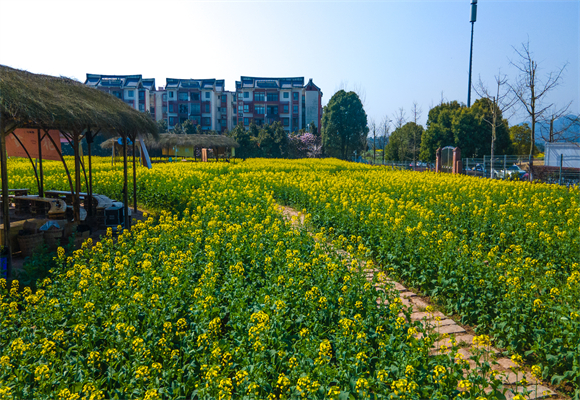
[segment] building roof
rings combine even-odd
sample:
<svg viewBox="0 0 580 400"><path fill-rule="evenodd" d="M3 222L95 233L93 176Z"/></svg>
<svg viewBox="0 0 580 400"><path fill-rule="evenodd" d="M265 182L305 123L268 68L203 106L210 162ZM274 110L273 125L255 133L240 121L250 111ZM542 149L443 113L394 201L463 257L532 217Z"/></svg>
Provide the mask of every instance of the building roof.
<svg viewBox="0 0 580 400"><path fill-rule="evenodd" d="M145 88L151 90L153 90L155 86L155 79L143 79L141 75L112 75L88 74L84 84L92 87L111 88L136 89Z"/></svg>
<svg viewBox="0 0 580 400"><path fill-rule="evenodd" d="M272 88L279 89L304 88L304 77L271 78L256 77L252 77L242 76L240 81L236 81L236 89L249 88L260 88L267 89Z"/></svg>
<svg viewBox="0 0 580 400"><path fill-rule="evenodd" d="M219 89L223 90L225 84L225 80L209 79L189 79L167 78L166 81L166 85L165 89L214 89Z"/></svg>

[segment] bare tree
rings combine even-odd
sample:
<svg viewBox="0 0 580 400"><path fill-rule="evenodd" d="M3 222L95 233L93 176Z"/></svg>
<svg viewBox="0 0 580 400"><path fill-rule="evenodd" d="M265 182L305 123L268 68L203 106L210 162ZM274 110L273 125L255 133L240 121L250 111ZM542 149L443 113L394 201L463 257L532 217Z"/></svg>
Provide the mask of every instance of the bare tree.
<svg viewBox="0 0 580 400"><path fill-rule="evenodd" d="M555 109L555 107L550 108L542 119L543 122L547 123L549 127L547 132L541 126L540 130L540 134L543 139L548 142L567 141L563 136L567 132L574 126L580 122L579 116L574 116L566 115L572 103L571 102L561 109ZM554 130L554 122L557 120L564 120L563 124L558 129Z"/></svg>
<svg viewBox="0 0 580 400"><path fill-rule="evenodd" d="M417 137L416 139L418 125L417 123L419 118L421 117L422 111L420 107L418 105L416 101L414 101L411 109L411 113L413 117L413 121L415 125L413 131L413 168L416 169L416 147Z"/></svg>
<svg viewBox="0 0 580 400"><path fill-rule="evenodd" d="M374 119L370 119L370 122L368 123L369 131L373 133L373 166L376 162L376 134L377 126Z"/></svg>
<svg viewBox="0 0 580 400"><path fill-rule="evenodd" d="M388 140L390 132L390 123L393 121L389 119L388 115L385 115L382 120L381 122L381 126L383 134L382 139L382 161L384 166L385 161L385 157L386 147Z"/></svg>
<svg viewBox="0 0 580 400"><path fill-rule="evenodd" d="M517 97L513 95L513 91L508 87L507 91L502 89L509 83L506 75L502 75L500 70L495 77L496 89L495 94L492 93L482 81L480 76L478 85L474 88L477 94L482 98L488 99L489 109L491 115L491 119L483 118L485 122L489 124L492 130L491 151L491 164L490 169L493 175L493 164L495 151L496 129L503 125L503 120L500 116L504 116L504 113L511 109L517 101Z"/></svg>
<svg viewBox="0 0 580 400"><path fill-rule="evenodd" d="M546 104L545 97L550 91L559 85L564 71L567 65L566 63L556 71L552 71L543 79L539 77L538 62L534 60L533 55L530 50L529 40L521 45L521 49L514 48L517 55L517 60L509 62L520 71L520 72L514 85L508 84L513 91L517 99L531 119L530 166L529 179L533 181L533 152L535 145L535 134L536 122L542 119L544 115L553 105L552 103Z"/></svg>
<svg viewBox="0 0 580 400"><path fill-rule="evenodd" d="M403 107L401 107L397 112L393 114L393 119L395 122L395 129L400 129L406 122L406 114Z"/></svg>

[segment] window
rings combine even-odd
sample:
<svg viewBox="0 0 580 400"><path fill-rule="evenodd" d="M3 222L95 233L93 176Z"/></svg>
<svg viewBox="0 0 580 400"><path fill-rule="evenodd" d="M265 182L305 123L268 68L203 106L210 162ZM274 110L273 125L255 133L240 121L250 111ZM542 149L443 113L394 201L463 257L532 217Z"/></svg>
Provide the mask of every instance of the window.
<svg viewBox="0 0 580 400"><path fill-rule="evenodd" d="M222 113L226 113L227 112L227 108L226 107L222 107L221 110Z"/></svg>
<svg viewBox="0 0 580 400"><path fill-rule="evenodd" d="M210 92L205 92L205 98L208 99L210 98Z"/></svg>
<svg viewBox="0 0 580 400"><path fill-rule="evenodd" d="M298 105L293 105L293 112L294 114L298 114Z"/></svg>
<svg viewBox="0 0 580 400"><path fill-rule="evenodd" d="M297 92L293 92L293 99L294 101L298 101L299 99L299 93Z"/></svg>
<svg viewBox="0 0 580 400"><path fill-rule="evenodd" d="M289 97L289 92L284 92L283 94L283 98L286 99L290 98Z"/></svg>
<svg viewBox="0 0 580 400"><path fill-rule="evenodd" d="M254 101L264 101L265 98L265 94L262 92L257 92L255 93L254 94Z"/></svg>
<svg viewBox="0 0 580 400"><path fill-rule="evenodd" d="M199 115L200 113L200 104L198 103L196 104L191 104L191 114Z"/></svg>
<svg viewBox="0 0 580 400"><path fill-rule="evenodd" d="M169 112L174 112L174 104L170 104L169 107Z"/></svg>
<svg viewBox="0 0 580 400"><path fill-rule="evenodd" d="M209 113L210 111L210 103L208 102L204 104L204 111L205 113Z"/></svg>
<svg viewBox="0 0 580 400"><path fill-rule="evenodd" d="M205 126L210 126L211 124L211 118L209 117L206 117L202 118L202 125Z"/></svg>
<svg viewBox="0 0 580 400"><path fill-rule="evenodd" d="M236 94L234 93L232 93L232 101L235 101L236 99Z"/></svg>
<svg viewBox="0 0 580 400"><path fill-rule="evenodd" d="M178 95L178 100L181 101L188 101L188 93L186 92L179 92Z"/></svg>
<svg viewBox="0 0 580 400"><path fill-rule="evenodd" d="M196 92L191 92L190 95L191 101L199 101L200 99L200 94Z"/></svg>
<svg viewBox="0 0 580 400"><path fill-rule="evenodd" d="M155 107L150 107L150 112L154 117L155 115Z"/></svg>
<svg viewBox="0 0 580 400"><path fill-rule="evenodd" d="M234 116L237 112L236 108L235 107L232 109L233 111Z"/></svg>
<svg viewBox="0 0 580 400"><path fill-rule="evenodd" d="M244 120L244 125L247 126L249 125L249 118L245 117Z"/></svg>
<svg viewBox="0 0 580 400"><path fill-rule="evenodd" d="M221 102L223 103L227 103L227 95L222 95L221 98Z"/></svg>
<svg viewBox="0 0 580 400"><path fill-rule="evenodd" d="M163 102L167 101L167 95L165 92L162 96L162 101L165 101Z"/></svg>
<svg viewBox="0 0 580 400"><path fill-rule="evenodd" d="M283 106L284 113L288 113L289 111L289 107L287 104Z"/></svg>
<svg viewBox="0 0 580 400"><path fill-rule="evenodd" d="M244 112L244 108L243 105L239 105L238 108L239 113L243 113Z"/></svg>
<svg viewBox="0 0 580 400"><path fill-rule="evenodd" d="M282 119L283 121L283 126L289 126L289 118L284 118Z"/></svg>
<svg viewBox="0 0 580 400"><path fill-rule="evenodd" d="M277 115L278 113L278 106L268 106L267 108L267 112L269 116L272 115Z"/></svg>
<svg viewBox="0 0 580 400"><path fill-rule="evenodd" d="M115 91L114 90L113 95L116 97L120 99L121 99L122 95L121 97L121 92L117 91Z"/></svg>
<svg viewBox="0 0 580 400"><path fill-rule="evenodd" d="M180 117L179 119L179 123L182 124L188 119L185 117Z"/></svg>
<svg viewBox="0 0 580 400"><path fill-rule="evenodd" d="M175 117L170 117L169 120L169 125L173 126L174 124L175 126L175 119L176 121Z"/></svg>
<svg viewBox="0 0 580 400"><path fill-rule="evenodd" d="M233 126L237 125L237 119L238 118L234 117L232 119L232 124Z"/></svg>
<svg viewBox="0 0 580 400"><path fill-rule="evenodd" d="M174 98L174 93L175 92L171 91L169 93L169 98Z"/></svg>
<svg viewBox="0 0 580 400"><path fill-rule="evenodd" d="M264 124L264 119L256 119L254 120L256 125L261 126Z"/></svg>
<svg viewBox="0 0 580 400"><path fill-rule="evenodd" d="M127 93L127 97L129 98L133 98L134 96L134 91L132 90L128 90Z"/></svg>
<svg viewBox="0 0 580 400"><path fill-rule="evenodd" d="M145 98L145 92L143 91L139 91L139 100L144 100Z"/></svg>
<svg viewBox="0 0 580 400"><path fill-rule="evenodd" d="M254 108L256 114L264 115L265 109L263 105L256 105Z"/></svg>
<svg viewBox="0 0 580 400"><path fill-rule="evenodd" d="M180 104L179 107L179 113L182 114L186 114L188 112L188 108L187 104Z"/></svg>
<svg viewBox="0 0 580 400"><path fill-rule="evenodd" d="M292 125L296 131L297 129L298 131L298 118L293 118L292 121Z"/></svg>
<svg viewBox="0 0 580 400"><path fill-rule="evenodd" d="M249 105L250 104L246 104L242 107L244 107L243 111L247 113L250 112Z"/></svg>
<svg viewBox="0 0 580 400"><path fill-rule="evenodd" d="M268 93L267 96L267 101L277 101L279 100L279 96L278 93Z"/></svg>
<svg viewBox="0 0 580 400"><path fill-rule="evenodd" d="M244 92L244 98L249 98L249 92Z"/></svg>
<svg viewBox="0 0 580 400"><path fill-rule="evenodd" d="M167 113L167 106L162 106L162 112L163 114Z"/></svg>
<svg viewBox="0 0 580 400"><path fill-rule="evenodd" d="M145 107L144 104L139 104L139 111L145 111Z"/></svg>

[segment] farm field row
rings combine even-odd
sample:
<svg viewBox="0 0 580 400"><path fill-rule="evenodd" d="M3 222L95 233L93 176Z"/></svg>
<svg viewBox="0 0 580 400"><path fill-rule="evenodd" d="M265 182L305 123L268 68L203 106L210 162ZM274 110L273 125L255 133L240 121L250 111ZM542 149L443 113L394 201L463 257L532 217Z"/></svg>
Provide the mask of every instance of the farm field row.
<svg viewBox="0 0 580 400"><path fill-rule="evenodd" d="M102 245L65 261L40 294L4 290L2 301L2 332L0 378L17 394L82 390L72 382L83 382L109 398L186 398L196 393L201 397L255 397L305 395L312 397L368 397L370 392L388 398L396 396L454 398L466 365L454 362L455 349L445 356L429 357L430 339L418 340L408 333L423 329L399 319L399 307L376 309L377 298L393 303L393 294L373 291L360 276L306 235L282 221L274 202L291 204L309 210L311 223L342 247L383 265L390 273L438 300L447 311L461 315L462 321L494 335L497 345L522 355L541 368L544 378L578 390L580 378L578 244L579 240L578 189L569 191L556 187L387 170L329 160L317 161L250 160L237 164L156 164L153 170L138 169L138 199L147 208L179 212L181 216L165 214L158 222L148 221L115 243L104 240ZM106 158L94 163L95 192L120 198L122 172ZM28 164L10 159L10 187L36 187ZM60 163L45 163L46 189L68 189ZM472 371L464 398L482 396L483 387L492 383ZM28 367L17 377L12 373L13 359ZM118 359L104 355L117 349Z"/></svg>

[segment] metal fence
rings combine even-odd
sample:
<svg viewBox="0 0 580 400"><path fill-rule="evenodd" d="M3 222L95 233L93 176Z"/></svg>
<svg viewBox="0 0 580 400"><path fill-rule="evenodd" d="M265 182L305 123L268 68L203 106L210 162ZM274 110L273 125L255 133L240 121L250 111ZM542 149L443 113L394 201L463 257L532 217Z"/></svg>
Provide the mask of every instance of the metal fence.
<svg viewBox="0 0 580 400"><path fill-rule="evenodd" d="M482 158L464 158L462 161L464 174L494 179L529 180L530 164L533 164L533 179L541 182L571 186L580 183L580 168L568 167L566 165L580 166L580 157L576 156L562 155L556 165L545 165L544 158L530 158L529 155L504 155L496 157L486 156Z"/></svg>

